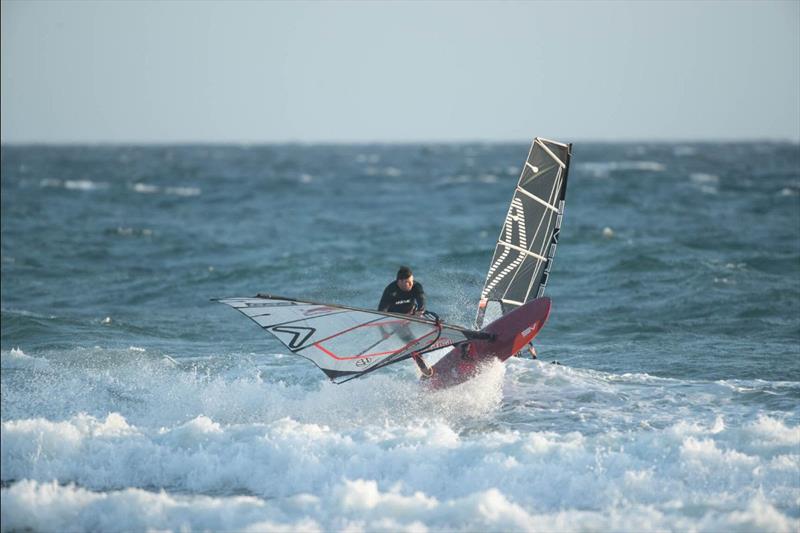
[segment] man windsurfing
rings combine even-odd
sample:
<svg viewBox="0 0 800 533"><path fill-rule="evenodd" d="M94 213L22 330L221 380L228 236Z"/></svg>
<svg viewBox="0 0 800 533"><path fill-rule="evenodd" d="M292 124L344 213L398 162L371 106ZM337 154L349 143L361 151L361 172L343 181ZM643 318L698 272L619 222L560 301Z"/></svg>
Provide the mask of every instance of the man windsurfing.
<svg viewBox="0 0 800 533"><path fill-rule="evenodd" d="M425 311L425 295L421 283L415 281L412 270L406 266L401 266L397 273L395 281L391 282L384 290L378 306L379 311L389 312L410 315L422 315ZM430 377L432 373L420 354L413 354L413 358L424 377ZM405 337L401 329L399 336L410 343L415 338L409 329Z"/></svg>
<svg viewBox="0 0 800 533"><path fill-rule="evenodd" d="M422 285L414 280L413 273L409 267L405 266L401 266L397 273L396 280L390 283L384 290L378 306L379 311L389 312L412 315L413 314L422 314L425 310L425 297Z"/></svg>

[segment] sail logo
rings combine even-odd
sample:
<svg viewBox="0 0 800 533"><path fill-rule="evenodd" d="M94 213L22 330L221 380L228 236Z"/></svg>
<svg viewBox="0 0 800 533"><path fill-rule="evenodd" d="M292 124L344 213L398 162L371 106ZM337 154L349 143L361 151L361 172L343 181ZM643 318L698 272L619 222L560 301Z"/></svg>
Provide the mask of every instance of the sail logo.
<svg viewBox="0 0 800 533"><path fill-rule="evenodd" d="M291 306L298 305L294 302L276 302L272 301L268 302L258 302L246 301L244 307L251 308L279 307Z"/></svg>
<svg viewBox="0 0 800 533"><path fill-rule="evenodd" d="M513 232L515 226L519 237L519 242L518 247L527 249L527 240L525 226L525 214L522 201L519 197L515 196L512 201L504 223L503 239L500 243L504 242L508 244L512 244ZM508 274L519 266L524 259L524 255L517 251L517 257L495 276L495 272L504 262L508 257L512 249L506 246L503 250L502 254L494 261L489 270L488 275L491 280L484 288L481 297L486 298L489 294Z"/></svg>
<svg viewBox="0 0 800 533"><path fill-rule="evenodd" d="M559 204L559 210L556 218L554 231L551 240L547 255L547 260L537 293L537 298L543 296L544 291L548 280L559 238L561 224L562 222L565 204L565 200L561 200Z"/></svg>
<svg viewBox="0 0 800 533"><path fill-rule="evenodd" d="M440 339L435 342L425 349L428 350L433 350L442 348L453 345L453 341L450 339L445 339Z"/></svg>
<svg viewBox="0 0 800 533"><path fill-rule="evenodd" d="M283 333L291 335L291 339L285 340L284 341L290 349L294 350L298 349L306 343L311 336L315 333L316 329L311 327L297 326L275 326L271 330L279 339L282 337L277 335L277 333Z"/></svg>

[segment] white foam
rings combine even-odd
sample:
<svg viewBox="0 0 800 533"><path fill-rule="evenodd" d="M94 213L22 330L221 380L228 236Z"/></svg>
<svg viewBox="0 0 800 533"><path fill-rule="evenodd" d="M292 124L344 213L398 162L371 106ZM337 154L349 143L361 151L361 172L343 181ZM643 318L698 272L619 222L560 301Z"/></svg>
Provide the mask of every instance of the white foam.
<svg viewBox="0 0 800 533"><path fill-rule="evenodd" d="M151 236L154 232L149 228L140 229L128 227L123 227L119 226L121 227L117 227L116 232L118 235L125 236L135 236L139 235L144 236Z"/></svg>
<svg viewBox="0 0 800 533"><path fill-rule="evenodd" d="M198 196L202 194L202 189L195 187L168 187L164 190L167 194L180 196L187 197Z"/></svg>
<svg viewBox="0 0 800 533"><path fill-rule="evenodd" d="M435 184L437 186L441 186L472 183L473 179L470 175L461 174L463 175L451 176L447 176L443 178L436 181Z"/></svg>
<svg viewBox="0 0 800 533"><path fill-rule="evenodd" d="M691 146L681 145L682 146L677 146L673 148L673 154L679 157L683 157L695 155L697 153L697 149Z"/></svg>
<svg viewBox="0 0 800 533"><path fill-rule="evenodd" d="M136 193L151 194L158 193L161 189L157 186L153 185L139 182L134 184L132 188Z"/></svg>
<svg viewBox="0 0 800 533"><path fill-rule="evenodd" d="M384 173L386 176L393 177L398 177L402 175L403 173L401 169L394 167L389 166L384 169Z"/></svg>
<svg viewBox="0 0 800 533"><path fill-rule="evenodd" d="M586 162L578 164L578 168L597 178L607 178L611 173L619 171L662 172L666 170L666 166L661 163L653 161L637 161L616 161Z"/></svg>
<svg viewBox="0 0 800 533"><path fill-rule="evenodd" d="M375 164L379 163L381 158L380 154L358 154L356 157L356 161L360 163L370 163Z"/></svg>
<svg viewBox="0 0 800 533"><path fill-rule="evenodd" d="M107 188L108 184L104 182L96 182L89 180L67 180L63 182L64 188L71 190L91 191L101 189Z"/></svg>
<svg viewBox="0 0 800 533"><path fill-rule="evenodd" d="M19 348L14 348L9 351L4 351L0 352L0 361L2 361L2 369L5 370L19 369L38 370L50 369L50 362L46 359L33 357L26 354Z"/></svg>
<svg viewBox="0 0 800 533"><path fill-rule="evenodd" d="M508 498L500 489L494 488L461 497L438 499L419 491L410 492L399 486L382 490L374 480L343 480L324 489L323 497L301 494L278 500L269 500L251 496L230 496L182 495L131 488L118 491L92 491L72 485L63 486L53 482L22 481L2 490L0 513L4 531L30 530L39 531L91 530L112 531L148 530L301 531L311 532L332 530L367 531L487 530L494 531L646 531L665 530L794 532L799 521L788 517L759 495L749 499L741 508L726 512L711 506L692 507L693 517L681 516L678 506L630 505L623 500L601 511L588 509L542 510L527 508Z"/></svg>
<svg viewBox="0 0 800 533"><path fill-rule="evenodd" d="M378 506L377 488L399 490L424 507L426 502L469 497L497 488L505 498L527 508L557 509L566 501L581 501L590 509L609 509L620 490L634 501L665 505L678 495L690 503L716 493L733 509L759 492L788 506L800 489L782 488L788 472L775 469L774 458L735 448L742 439L741 428L727 428L720 419L709 425L679 423L658 434L648 430L616 436L612 433L590 438L580 433L489 431L470 436L459 435L445 422L420 419L417 423L395 424L386 419L380 425L334 430L331 426L285 418L268 423L223 425L203 415L173 427L157 428L136 427L114 412L103 419L81 414L60 423L37 419L3 422L2 462L4 479L73 482L96 490L156 486L178 487L191 492L222 494L244 490L263 498L286 498L301 492L325 499L338 498L336 491L324 491L345 477L376 482L356 485L367 494L358 496L364 507ZM749 441L764 439L773 443L775 433L788 443L798 430L774 419L765 419L744 428ZM774 449L788 466L797 467L799 457L788 449ZM530 492L530 479L536 479L537 492ZM427 497L412 496L419 491Z"/></svg>
<svg viewBox="0 0 800 533"><path fill-rule="evenodd" d="M476 379L448 390L427 392L417 386L413 364L340 387L324 382L301 385L263 379L262 374L276 360L247 353L236 357L240 365L214 369L217 358L197 358L170 364L159 354L133 346L126 351L90 350L53 356L48 370L25 369L25 397L4 378L1 468L4 482L15 482L3 490L3 527L22 529L106 529L96 525L108 517L110 529L256 529L260 527L321 529L457 530L606 529L621 530L758 528L781 531L798 525L792 510L800 497L795 475L800 468L800 427L790 414L752 416L743 423L740 397L765 388L797 393L799 384L762 382L689 382L634 373L620 375L520 360L488 366ZM312 370L303 361L289 356L279 361L282 376L305 375ZM730 418L711 404L732 410Z"/></svg>
<svg viewBox="0 0 800 533"><path fill-rule="evenodd" d="M758 419L743 426L744 433L747 437L748 446L760 449L768 449L788 447L795 447L796 451L800 454L800 426L791 427L787 427L784 422L762 414Z"/></svg>
<svg viewBox="0 0 800 533"><path fill-rule="evenodd" d="M718 184L720 180L719 176L713 174L705 173L690 173L690 180L695 183L702 184Z"/></svg>

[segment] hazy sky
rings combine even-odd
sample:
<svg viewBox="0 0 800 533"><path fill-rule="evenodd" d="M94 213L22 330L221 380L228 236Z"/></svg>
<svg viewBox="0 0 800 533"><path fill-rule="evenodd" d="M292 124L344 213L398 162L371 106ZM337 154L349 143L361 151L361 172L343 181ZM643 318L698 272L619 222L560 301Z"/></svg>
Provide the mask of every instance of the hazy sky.
<svg viewBox="0 0 800 533"><path fill-rule="evenodd" d="M2 142L182 142L507 140L526 141L536 135L568 140L747 139L800 139L800 0L752 2L318 2L135 2L20 1L2 1L1 130Z"/></svg>

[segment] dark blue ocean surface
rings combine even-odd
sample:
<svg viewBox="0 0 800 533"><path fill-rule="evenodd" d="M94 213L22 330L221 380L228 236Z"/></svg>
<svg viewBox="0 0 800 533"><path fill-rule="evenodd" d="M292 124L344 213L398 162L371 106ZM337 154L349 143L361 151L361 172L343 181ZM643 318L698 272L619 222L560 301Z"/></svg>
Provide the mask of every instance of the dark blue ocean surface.
<svg viewBox="0 0 800 533"><path fill-rule="evenodd" d="M294 357L246 318L209 299L266 293L373 308L399 265L408 264L425 287L429 307L451 323L470 325L498 234L528 149L524 144L177 146L2 146L2 386L4 522L9 528L60 528L60 521L32 522L22 501L37 501L44 490L86 491L85 515L100 494L115 494L114 514L137 508L130 490L144 490L155 503L203 508L206 494L233 509L236 494L249 494L266 506L258 520L299 529L425 525L432 529L586 529L724 529L736 524L776 530L798 526L800 442L800 145L787 143L575 144L560 241L546 294L554 300L550 319L536 340L540 361L513 361L470 389L426 400L423 412L405 398L417 395L413 365L336 388L309 361ZM196 529L241 529L259 521L226 521L189 511L182 519ZM182 523L166 517L121 522L121 529L180 529ZM384 509L387 497L401 501L382 515L347 507L344 492ZM152 454L160 464L152 470L94 464L123 456L132 464ZM74 442L67 453L56 445L35 456L28 448L41 440ZM454 465L476 465L491 456L499 462L467 478ZM239 467L217 467L232 446L245 458ZM421 459L399 453L396 447L421 445L433 453ZM496 508L502 519L444 509ZM368 448L373 467L342 459ZM335 468L329 474L308 463L310 454ZM298 493L317 497L317 507L292 500ZM267 436L267 449L252 440L252 431ZM304 463L295 471L275 471L285 463ZM401 463L394 471L381 466L388 457ZM319 509L351 509L337 518ZM533 490L533 479L547 479L545 490Z"/></svg>
<svg viewBox="0 0 800 533"><path fill-rule="evenodd" d="M210 298L263 292L372 307L399 264L411 264L427 291L430 306L452 322L469 324L526 149L526 145L472 145L93 147L4 147L2 153L2 347L33 350L92 345L158 347L176 357L217 353L232 345L255 351L280 348L227 309L209 302ZM800 148L789 144L617 145L591 144L575 146L561 240L548 292L555 302L551 320L539 339L542 355L572 366L682 378L800 379Z"/></svg>

